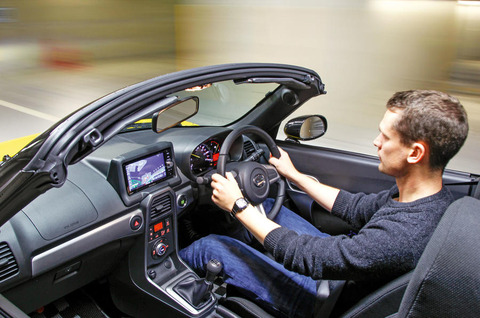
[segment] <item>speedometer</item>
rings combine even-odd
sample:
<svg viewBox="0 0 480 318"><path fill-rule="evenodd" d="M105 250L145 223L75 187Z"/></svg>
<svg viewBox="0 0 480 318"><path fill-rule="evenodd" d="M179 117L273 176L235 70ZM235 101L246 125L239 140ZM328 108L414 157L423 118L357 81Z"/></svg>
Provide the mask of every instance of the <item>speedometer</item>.
<svg viewBox="0 0 480 318"><path fill-rule="evenodd" d="M202 143L196 147L190 156L190 168L193 173L200 173L205 171L211 167L213 163L213 154L211 150L208 145Z"/></svg>

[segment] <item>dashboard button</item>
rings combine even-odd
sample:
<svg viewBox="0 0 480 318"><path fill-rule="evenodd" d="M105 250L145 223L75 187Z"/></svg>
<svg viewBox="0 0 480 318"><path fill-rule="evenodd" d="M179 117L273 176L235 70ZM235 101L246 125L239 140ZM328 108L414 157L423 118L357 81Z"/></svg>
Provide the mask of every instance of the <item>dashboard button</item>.
<svg viewBox="0 0 480 318"><path fill-rule="evenodd" d="M183 195L179 195L177 199L177 203L179 207L183 208L187 205L188 201L186 196L182 194Z"/></svg>
<svg viewBox="0 0 480 318"><path fill-rule="evenodd" d="M155 270L149 270L147 274L148 274L149 278L153 280L154 279L155 279L157 275Z"/></svg>
<svg viewBox="0 0 480 318"><path fill-rule="evenodd" d="M133 231L136 231L141 228L143 221L142 217L141 217L137 215L133 217L132 217L130 221L130 226Z"/></svg>

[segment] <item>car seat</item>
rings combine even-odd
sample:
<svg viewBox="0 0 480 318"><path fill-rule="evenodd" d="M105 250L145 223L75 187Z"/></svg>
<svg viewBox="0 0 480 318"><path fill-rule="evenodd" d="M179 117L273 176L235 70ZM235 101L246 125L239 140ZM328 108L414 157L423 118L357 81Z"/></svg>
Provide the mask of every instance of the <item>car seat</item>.
<svg viewBox="0 0 480 318"><path fill-rule="evenodd" d="M467 196L456 201L450 205L433 234L413 272L404 275L386 285L379 290L365 298L343 315L344 318L377 317L401 318L408 317L480 317L480 200ZM399 306L394 302L398 297L398 293L407 286Z"/></svg>

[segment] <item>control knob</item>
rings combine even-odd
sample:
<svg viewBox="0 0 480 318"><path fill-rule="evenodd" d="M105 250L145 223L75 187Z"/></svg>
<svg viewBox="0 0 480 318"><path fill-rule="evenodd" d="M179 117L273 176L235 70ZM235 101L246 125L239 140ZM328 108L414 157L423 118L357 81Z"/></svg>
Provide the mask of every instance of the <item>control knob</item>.
<svg viewBox="0 0 480 318"><path fill-rule="evenodd" d="M155 242L154 249L154 255L157 255L155 256L160 257L164 255L165 254L168 247L164 242L160 241L156 243Z"/></svg>

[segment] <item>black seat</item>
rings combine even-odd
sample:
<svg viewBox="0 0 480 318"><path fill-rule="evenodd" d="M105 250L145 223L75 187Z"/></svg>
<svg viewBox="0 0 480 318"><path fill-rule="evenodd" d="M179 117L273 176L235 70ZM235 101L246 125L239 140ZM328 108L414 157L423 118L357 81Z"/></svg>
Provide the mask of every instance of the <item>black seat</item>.
<svg viewBox="0 0 480 318"><path fill-rule="evenodd" d="M426 247L413 273L409 273L388 284L384 288L365 298L358 304L347 312L342 317L412 317L480 317L480 201L471 197L465 197L456 201L448 208ZM398 291L405 287L407 281L408 283L399 307L392 299L398 299ZM396 294L394 298L389 297L389 293Z"/></svg>

